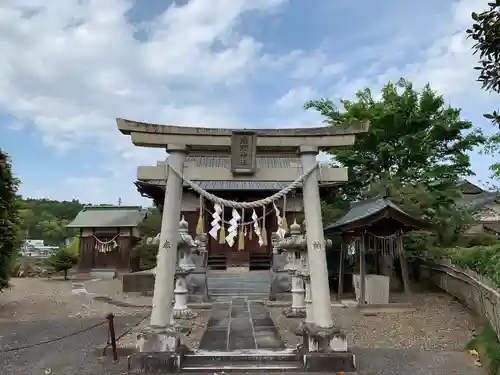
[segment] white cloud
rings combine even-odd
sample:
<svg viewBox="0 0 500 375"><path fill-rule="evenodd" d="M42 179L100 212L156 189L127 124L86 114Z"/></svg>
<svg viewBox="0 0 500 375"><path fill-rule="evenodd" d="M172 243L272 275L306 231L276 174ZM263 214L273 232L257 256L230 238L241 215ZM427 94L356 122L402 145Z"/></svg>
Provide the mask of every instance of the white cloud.
<svg viewBox="0 0 500 375"><path fill-rule="evenodd" d="M125 117L162 122L197 123L234 123L234 117L229 106L213 97L203 95L211 84L228 84L243 81L258 63L261 44L250 36L234 34L233 29L245 11L267 11L284 4L286 0L259 1L227 0L194 0L181 7L171 6L151 22L149 41L143 42L134 39L135 28L125 18L133 3L127 0L87 1L69 0L55 4L39 1L9 1L0 8L0 48L2 55L0 62L0 107L22 120L31 120L47 144L64 149L74 146L77 141L106 141L117 135L114 117ZM216 52L212 47L216 41L222 46ZM203 98L204 106L199 105L199 98Z"/></svg>
<svg viewBox="0 0 500 375"><path fill-rule="evenodd" d="M401 77L407 78L418 86L430 83L433 88L443 94L448 98L455 98L459 96L469 94L473 89L475 94L484 95L479 89L479 85L475 81L478 73L473 68L477 60L477 56L473 56L472 49L473 41L466 38L465 30L472 25L471 13L486 8L483 0L460 0L450 4L449 11L440 18L433 19L434 24L429 24L426 28L417 30L411 28L412 34L405 33L405 28L400 25L401 29L392 31L395 37L375 47L367 47L370 52L364 52L363 57L368 58L369 68L359 70L360 74L355 77L338 82L333 89L336 95L342 97L352 96L356 91L365 87L371 87L374 92L390 80L396 80ZM402 57L406 57L404 63L396 61ZM415 49L416 44L420 49ZM427 43L421 44L421 40Z"/></svg>
<svg viewBox="0 0 500 375"><path fill-rule="evenodd" d="M294 67L290 73L290 77L297 79L325 78L333 76L341 72L345 69L344 65L340 63L332 62L330 57L324 52L320 50L317 50L311 53L302 51L297 53L296 58L297 59L294 63Z"/></svg>
<svg viewBox="0 0 500 375"><path fill-rule="evenodd" d="M486 7L483 0L462 0L452 3L448 12L422 17L428 24L409 27L403 19L385 23L381 31L378 18L374 25L379 33L386 32L391 37L362 47L348 44L343 48L336 48L334 42L343 42L332 36L329 43L320 42L309 50L302 45L293 44L279 54L239 27L245 15L251 12L274 12L282 10L288 0L191 0L181 7L170 7L147 23L148 38L140 41L134 37L140 29L127 21L127 15L133 5L132 0L68 0L57 2L34 0L4 0L0 8L0 109L18 119L6 126L24 125L34 127L45 144L60 151L92 145L109 155L93 173L85 178L68 176L66 193L88 201L111 200L128 186L126 202L138 196L131 184L138 164L153 164L164 156L164 151L133 147L128 137L120 135L116 129L115 118L120 117L162 123L205 126L248 126L249 119L239 110L252 79L268 69L282 81L274 92L281 92L290 82L298 84L280 97L269 99L271 113L262 115L269 127L318 125L321 120L317 115L301 110L305 101L321 97L346 98L365 86L375 91L389 80L405 76L419 85L428 82L452 100L475 100L481 109L491 99L479 90L474 69L475 59L470 50L471 42L464 39L463 30L470 25L470 13ZM249 101L250 105L263 107L254 112L264 113L267 109L262 102ZM387 5L387 15L393 16L393 9ZM266 83L271 89L276 80Z"/></svg>
<svg viewBox="0 0 500 375"><path fill-rule="evenodd" d="M300 109L307 101L318 98L319 94L317 91L312 88L307 86L295 88L290 90L280 98L276 101L277 105L283 108L296 108Z"/></svg>

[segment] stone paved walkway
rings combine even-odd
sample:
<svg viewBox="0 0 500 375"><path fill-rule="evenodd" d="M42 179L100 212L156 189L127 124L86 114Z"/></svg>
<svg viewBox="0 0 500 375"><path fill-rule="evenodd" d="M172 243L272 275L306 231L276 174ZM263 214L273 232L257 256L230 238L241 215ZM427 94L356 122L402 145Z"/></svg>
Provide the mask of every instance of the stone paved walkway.
<svg viewBox="0 0 500 375"><path fill-rule="evenodd" d="M229 301L214 304L211 316L204 334L201 340L199 350L216 351L254 350L258 349L275 350L284 349L284 345L266 307L262 303L249 301L243 298L234 298Z"/></svg>

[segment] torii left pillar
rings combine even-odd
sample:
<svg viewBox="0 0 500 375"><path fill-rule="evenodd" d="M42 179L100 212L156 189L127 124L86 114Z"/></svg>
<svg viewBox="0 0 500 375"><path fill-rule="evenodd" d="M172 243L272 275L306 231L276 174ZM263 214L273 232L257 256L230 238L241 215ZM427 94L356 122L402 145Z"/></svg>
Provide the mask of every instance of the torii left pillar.
<svg viewBox="0 0 500 375"><path fill-rule="evenodd" d="M169 165L183 173L187 149L185 145L176 145L168 144L167 149L169 155L165 165L167 178L165 192L160 238L152 305L151 321L149 326L138 336L138 347L141 352L170 352L174 356L180 345L180 332L172 323L174 288L178 242L179 237L178 230L181 208L183 182L177 174L168 171Z"/></svg>

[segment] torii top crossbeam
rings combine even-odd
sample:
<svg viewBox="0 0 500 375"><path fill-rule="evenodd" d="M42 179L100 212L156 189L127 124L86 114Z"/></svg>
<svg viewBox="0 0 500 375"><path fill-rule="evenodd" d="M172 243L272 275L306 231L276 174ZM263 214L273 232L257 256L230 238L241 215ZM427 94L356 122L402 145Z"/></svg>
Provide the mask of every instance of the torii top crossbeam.
<svg viewBox="0 0 500 375"><path fill-rule="evenodd" d="M336 126L328 126L309 128L263 129L240 129L210 128L164 125L141 122L117 118L118 129L124 134L131 136L132 143L137 146L164 148L171 144L180 144L189 145L191 151L218 150L230 150L232 142L232 135L236 132L242 133L247 132L256 134L256 152L267 152L277 150L294 152L299 146L314 146L321 150L327 150L332 148L350 146L354 144L356 134L367 132L369 124L365 122L354 122L347 124L340 124Z"/></svg>

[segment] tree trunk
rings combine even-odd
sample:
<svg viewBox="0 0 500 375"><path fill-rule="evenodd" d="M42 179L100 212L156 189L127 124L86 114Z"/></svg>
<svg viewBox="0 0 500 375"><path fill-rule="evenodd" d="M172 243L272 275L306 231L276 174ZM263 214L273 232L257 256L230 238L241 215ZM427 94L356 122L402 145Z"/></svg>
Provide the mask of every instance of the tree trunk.
<svg viewBox="0 0 500 375"><path fill-rule="evenodd" d="M68 269L64 269L64 280L68 280Z"/></svg>

